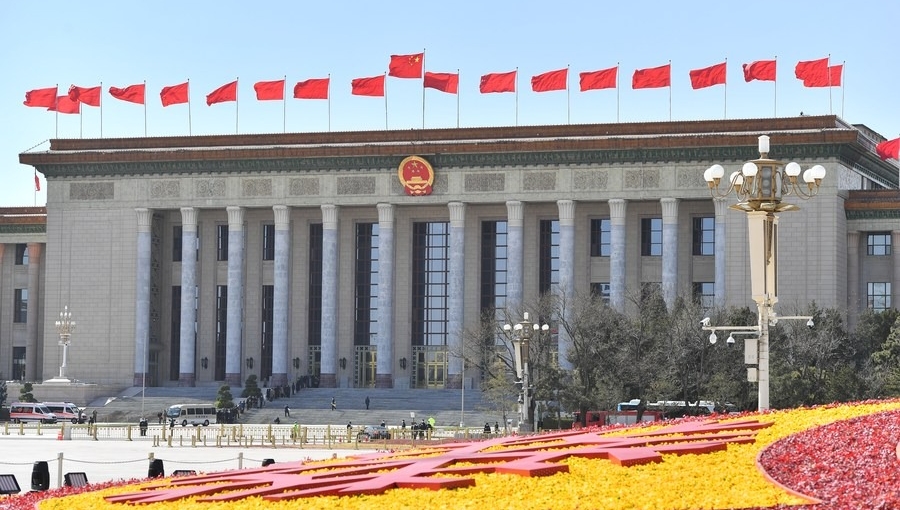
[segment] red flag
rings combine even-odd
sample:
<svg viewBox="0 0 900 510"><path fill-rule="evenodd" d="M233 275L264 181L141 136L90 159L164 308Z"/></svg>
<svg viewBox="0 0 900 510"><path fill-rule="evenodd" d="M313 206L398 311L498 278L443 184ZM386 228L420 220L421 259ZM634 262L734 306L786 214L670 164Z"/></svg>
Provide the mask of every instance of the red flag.
<svg viewBox="0 0 900 510"><path fill-rule="evenodd" d="M30 107L42 107L47 108L55 106L57 95L57 87L52 87L50 88L36 89L26 92L23 104Z"/></svg>
<svg viewBox="0 0 900 510"><path fill-rule="evenodd" d="M634 72L632 83L633 89L669 87L671 83L670 75L671 65L667 64L659 67L643 69L639 69Z"/></svg>
<svg viewBox="0 0 900 510"><path fill-rule="evenodd" d="M189 82L185 82L174 86L163 87L160 94L162 105L164 107L175 104L181 104L189 102Z"/></svg>
<svg viewBox="0 0 900 510"><path fill-rule="evenodd" d="M100 86L94 87L80 87L72 85L67 93L70 100L86 104L90 106L99 107L101 99L100 98L102 91Z"/></svg>
<svg viewBox="0 0 900 510"><path fill-rule="evenodd" d="M709 67L690 71L690 77L693 90L694 89L704 88L720 84L726 84L726 63L723 62Z"/></svg>
<svg viewBox="0 0 900 510"><path fill-rule="evenodd" d="M531 80L532 90L535 92L541 92L561 90L567 90L568 67L564 69L556 70L533 76Z"/></svg>
<svg viewBox="0 0 900 510"><path fill-rule="evenodd" d="M293 97L299 99L328 99L330 78L323 78L319 79L310 79L299 82L294 86Z"/></svg>
<svg viewBox="0 0 900 510"><path fill-rule="evenodd" d="M841 86L842 79L842 75L843 63L838 65L832 66L829 67L830 83L831 86Z"/></svg>
<svg viewBox="0 0 900 510"><path fill-rule="evenodd" d="M351 83L351 95L374 96L384 97L385 93L385 75L378 75L380 76L353 79Z"/></svg>
<svg viewBox="0 0 900 510"><path fill-rule="evenodd" d="M34 176L35 186L35 191L41 191L40 180L37 174L35 172Z"/></svg>
<svg viewBox="0 0 900 510"><path fill-rule="evenodd" d="M812 61L802 61L797 64L795 68L795 76L802 81L805 87L813 87L828 86L829 82L829 73L828 58L825 58Z"/></svg>
<svg viewBox="0 0 900 510"><path fill-rule="evenodd" d="M517 71L502 73L494 73L483 75L480 81L480 90L481 94L490 93L516 92L516 83Z"/></svg>
<svg viewBox="0 0 900 510"><path fill-rule="evenodd" d="M284 100L284 94L285 80L277 80L275 81L262 81L254 84L254 88L258 100Z"/></svg>
<svg viewBox="0 0 900 510"><path fill-rule="evenodd" d="M884 160L892 158L895 159L900 159L900 137L895 139L881 142L876 145L876 152L880 158Z"/></svg>
<svg viewBox="0 0 900 510"><path fill-rule="evenodd" d="M80 102L71 100L68 95L61 95L57 97L56 104L48 108L48 111L57 111L58 113L71 114L80 114Z"/></svg>
<svg viewBox="0 0 900 510"><path fill-rule="evenodd" d="M612 68L590 72L584 72L580 73L580 90L582 91L612 88L616 88L617 84L617 76L618 66Z"/></svg>
<svg viewBox="0 0 900 510"><path fill-rule="evenodd" d="M424 53L419 53L408 55L391 55L388 75L400 78L421 78L423 69Z"/></svg>
<svg viewBox="0 0 900 510"><path fill-rule="evenodd" d="M237 99L237 80L224 85L214 90L206 96L206 101L208 106L218 103L236 101Z"/></svg>
<svg viewBox="0 0 900 510"><path fill-rule="evenodd" d="M425 72L423 84L425 88L432 88L444 92L454 94L458 94L458 89L459 73L439 73Z"/></svg>
<svg viewBox="0 0 900 510"><path fill-rule="evenodd" d="M109 90L110 95L115 98L121 100L141 104L145 104L145 84L136 84L124 88L110 87Z"/></svg>
<svg viewBox="0 0 900 510"><path fill-rule="evenodd" d="M768 81L776 81L776 60L766 60L762 61L756 61L742 65L745 81L749 82L753 80Z"/></svg>

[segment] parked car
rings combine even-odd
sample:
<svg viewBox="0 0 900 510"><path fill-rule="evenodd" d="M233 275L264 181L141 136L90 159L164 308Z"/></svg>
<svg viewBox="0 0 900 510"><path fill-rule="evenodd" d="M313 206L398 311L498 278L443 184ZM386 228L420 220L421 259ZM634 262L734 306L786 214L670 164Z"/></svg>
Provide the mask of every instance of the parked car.
<svg viewBox="0 0 900 510"><path fill-rule="evenodd" d="M365 426L363 430L359 432L357 436L359 440L386 439L390 439L391 435L389 430L383 426L377 426L372 425L368 426Z"/></svg>

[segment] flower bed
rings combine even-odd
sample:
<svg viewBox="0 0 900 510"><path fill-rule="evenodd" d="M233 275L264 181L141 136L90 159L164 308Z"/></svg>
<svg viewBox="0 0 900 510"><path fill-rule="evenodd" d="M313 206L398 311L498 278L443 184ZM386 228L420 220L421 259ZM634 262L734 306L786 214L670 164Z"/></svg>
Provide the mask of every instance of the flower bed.
<svg viewBox="0 0 900 510"><path fill-rule="evenodd" d="M706 454L664 455L662 462L624 468L602 459L567 458L569 472L540 477L480 473L469 475L476 480L474 486L452 490L394 489L380 495L330 496L269 502L255 496L227 504L229 510L283 510L331 508L437 508L484 509L513 504L542 509L717 508L804 508L812 509L865 508L895 508L900 506L896 480L900 478L900 467L896 455L900 417L900 400L867 402L743 415L736 419L756 418L773 424L757 433L755 443L730 444L727 449ZM34 503L42 498L38 510L125 510L124 506L107 502L103 497L134 492L146 483L135 485L133 480L116 484L94 484L78 495L79 489L65 489L14 496L0 503L5 510L32 510ZM189 499L171 503L147 504L147 510L211 510L222 505ZM821 499L822 504L808 505L803 499L770 482L757 466L757 459L777 482L800 493ZM629 428L634 434L649 430L648 426ZM617 436L629 432L617 427Z"/></svg>

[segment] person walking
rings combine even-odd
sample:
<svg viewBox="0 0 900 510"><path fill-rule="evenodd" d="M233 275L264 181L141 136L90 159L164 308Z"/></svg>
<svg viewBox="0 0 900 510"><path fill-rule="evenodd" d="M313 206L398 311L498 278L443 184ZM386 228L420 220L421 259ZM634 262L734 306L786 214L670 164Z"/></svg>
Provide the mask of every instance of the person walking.
<svg viewBox="0 0 900 510"><path fill-rule="evenodd" d="M284 408L284 416L286 417L290 417L290 409L288 405L285 405Z"/></svg>
<svg viewBox="0 0 900 510"><path fill-rule="evenodd" d="M336 408L336 399L333 397L331 401L331 411L334 411Z"/></svg>
<svg viewBox="0 0 900 510"><path fill-rule="evenodd" d="M366 410L369 410L370 402L369 396L366 396L365 401Z"/></svg>

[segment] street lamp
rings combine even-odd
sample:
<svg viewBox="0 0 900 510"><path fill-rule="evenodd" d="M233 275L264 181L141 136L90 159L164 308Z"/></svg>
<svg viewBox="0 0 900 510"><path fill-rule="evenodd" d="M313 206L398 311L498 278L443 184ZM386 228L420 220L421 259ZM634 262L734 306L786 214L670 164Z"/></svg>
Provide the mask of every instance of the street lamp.
<svg viewBox="0 0 900 510"><path fill-rule="evenodd" d="M549 324L539 325L529 321L529 312L524 312L522 321L514 325L507 324L503 325L503 331L508 335L512 335L511 339L514 349L514 361L517 383L521 383L521 393L519 397L520 411L520 432L530 432L534 430L530 414L531 402L529 361L530 343L533 333L539 331L549 331Z"/></svg>
<svg viewBox="0 0 900 510"><path fill-rule="evenodd" d="M816 165L802 173L803 184L799 182L802 167L794 161L786 164L769 158L769 136L763 135L758 138L760 158L744 163L740 171L732 172L724 190L720 190L719 185L724 175L724 168L717 163L706 170L703 174L713 198L723 198L733 193L741 201L729 207L747 213L750 256L751 294L758 307L758 377L759 387L758 410L769 410L769 327L777 318L773 308L777 301L777 229L778 217L776 213L799 210L798 206L781 202L783 197L793 195L806 200L818 194L821 182L825 175L825 168L820 165Z"/></svg>
<svg viewBox="0 0 900 510"><path fill-rule="evenodd" d="M76 323L73 319L72 313L68 311L67 304L62 312L59 313L59 318L55 323L56 328L60 337L59 345L63 346L63 352L62 363L59 372L59 379L63 380L67 379L66 371L67 365L67 350L71 340L71 336L75 329Z"/></svg>

